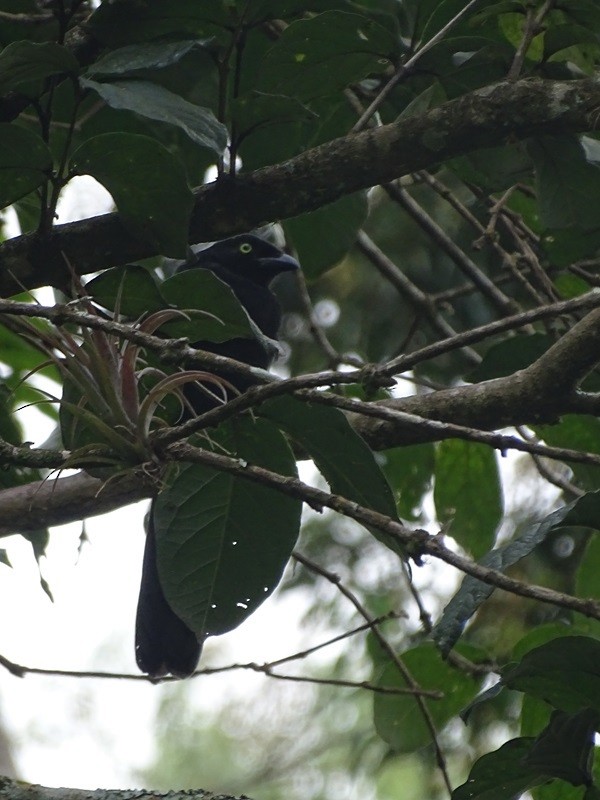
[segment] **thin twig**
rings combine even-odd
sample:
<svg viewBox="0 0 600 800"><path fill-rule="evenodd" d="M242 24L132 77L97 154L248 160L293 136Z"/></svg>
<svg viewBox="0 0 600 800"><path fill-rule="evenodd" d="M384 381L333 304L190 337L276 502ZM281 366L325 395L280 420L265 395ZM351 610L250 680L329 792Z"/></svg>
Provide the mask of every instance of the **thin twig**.
<svg viewBox="0 0 600 800"><path fill-rule="evenodd" d="M430 555L485 583L523 597L529 597L551 605L571 609L591 618L600 619L600 603L595 599L584 599L538 585L528 584L506 575L500 571L480 564L447 548L443 543L442 537L431 535L422 529L411 530L400 522L333 493L328 493L310 486L295 478L279 475L263 468L229 457L186 444L170 445L165 455L174 459L204 464L270 488L305 502L318 511L327 507L366 526L380 531L420 561L422 556Z"/></svg>
<svg viewBox="0 0 600 800"><path fill-rule="evenodd" d="M514 314L518 309L518 304L498 289L494 282L460 249L438 224L414 199L406 190L395 184L386 184L384 188L390 197L397 202L473 283L487 300L503 314Z"/></svg>
<svg viewBox="0 0 600 800"><path fill-rule="evenodd" d="M355 133L364 129L393 89L407 73L411 71L420 58L442 40L446 35L456 24L479 0L471 0L429 40L420 47L404 64L400 65L390 80L386 83L372 102L362 114L351 130Z"/></svg>
<svg viewBox="0 0 600 800"><path fill-rule="evenodd" d="M441 197L466 221L480 234L479 242L484 242L499 256L502 265L532 298L536 304L543 304L544 300L526 278L522 270L517 267L515 255L506 251L492 233L490 226L484 226L480 221L456 196L444 183L425 170L417 172L417 177L430 187ZM500 213L500 209L496 205L496 210L491 212L495 214ZM495 280L497 286L501 281Z"/></svg>
<svg viewBox="0 0 600 800"><path fill-rule="evenodd" d="M451 794L452 789L448 774L444 756L439 742L433 719L424 699L421 695L422 690L401 657L397 654L367 610L356 596L342 581L339 576L331 572L298 552L294 550L293 557L311 571L323 577L337 588L352 604L358 612L370 626L373 634L384 652L395 666L413 694L421 715L429 732L436 755L436 762L442 774L445 784Z"/></svg>
<svg viewBox="0 0 600 800"><path fill-rule="evenodd" d="M386 255L371 239L364 231L360 230L357 236L356 244L358 248L371 262L378 270L416 310L428 320L432 328L444 337L456 335L456 331L436 310L435 306L430 297L412 282ZM477 365L481 362L481 356L471 348L467 347L462 351L468 361Z"/></svg>
<svg viewBox="0 0 600 800"><path fill-rule="evenodd" d="M516 80L519 76L522 70L525 60L527 52L534 38L544 30L542 22L555 4L554 0L546 0L536 15L533 7L527 8L523 35L515 53L511 66L507 74L507 80Z"/></svg>

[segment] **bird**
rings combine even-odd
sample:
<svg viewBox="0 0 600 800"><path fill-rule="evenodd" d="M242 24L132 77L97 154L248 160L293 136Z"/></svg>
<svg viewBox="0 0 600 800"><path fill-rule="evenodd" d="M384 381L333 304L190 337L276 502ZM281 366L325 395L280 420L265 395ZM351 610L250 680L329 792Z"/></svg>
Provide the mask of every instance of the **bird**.
<svg viewBox="0 0 600 800"><path fill-rule="evenodd" d="M275 345L281 320L281 309L275 296L268 287L279 274L299 269L298 261L269 242L253 234L243 234L219 241L196 253L176 270L207 269L229 286L258 330L255 338L236 338L219 343L201 340L192 344L196 348L235 359L252 366L268 369L277 350ZM149 511L135 629L135 654L138 667L153 679L170 674L176 677L187 677L195 671L200 656L202 643L170 606L161 587L157 565L156 538L152 503ZM216 407L218 400L191 383L184 390L186 401L180 422ZM231 385L228 398L246 390L255 382L222 369L217 375Z"/></svg>

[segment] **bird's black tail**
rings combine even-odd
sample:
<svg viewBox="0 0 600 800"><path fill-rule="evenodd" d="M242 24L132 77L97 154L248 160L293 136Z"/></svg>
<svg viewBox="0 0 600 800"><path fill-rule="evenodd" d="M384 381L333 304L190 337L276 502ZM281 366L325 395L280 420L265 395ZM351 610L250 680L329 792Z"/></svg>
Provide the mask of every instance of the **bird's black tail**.
<svg viewBox="0 0 600 800"><path fill-rule="evenodd" d="M169 673L178 677L187 677L194 672L200 656L201 646L195 635L174 612L166 601L160 582L157 568L156 545L153 518L153 507L151 507L149 517L143 563L141 584L136 617L136 661L141 670L153 677L160 677Z"/></svg>

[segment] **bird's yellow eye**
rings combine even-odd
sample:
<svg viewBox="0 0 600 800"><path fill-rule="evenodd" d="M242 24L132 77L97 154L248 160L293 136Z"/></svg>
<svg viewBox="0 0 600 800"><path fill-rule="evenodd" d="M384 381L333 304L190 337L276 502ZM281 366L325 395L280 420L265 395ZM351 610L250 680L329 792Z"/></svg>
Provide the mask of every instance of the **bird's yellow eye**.
<svg viewBox="0 0 600 800"><path fill-rule="evenodd" d="M241 253L246 254L250 253L252 250L252 245L248 243L244 243L240 245L239 249Z"/></svg>

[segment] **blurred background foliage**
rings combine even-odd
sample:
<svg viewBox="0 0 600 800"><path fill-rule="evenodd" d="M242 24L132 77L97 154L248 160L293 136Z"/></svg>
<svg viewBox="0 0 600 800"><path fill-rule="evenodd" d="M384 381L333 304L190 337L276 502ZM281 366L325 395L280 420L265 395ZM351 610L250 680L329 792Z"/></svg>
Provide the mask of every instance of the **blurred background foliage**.
<svg viewBox="0 0 600 800"><path fill-rule="evenodd" d="M204 5L186 0L87 3L0 0L0 93L23 109L0 124L1 205L14 207L22 233L49 227L60 195L79 172L93 175L109 190L130 231L149 237L163 256L185 256L192 188L220 173L246 172L283 161L317 145L348 135L371 102L378 104L367 125L394 123L506 78L576 79L596 75L600 53L600 9L594 0L481 2L418 0L220 0ZM164 687L156 717L156 760L136 776L140 783L161 789L201 787L263 799L437 798L463 781L476 759L518 735L537 737L548 721L551 706L509 687L472 709L466 726L458 715L506 664L565 632L598 638L598 622L498 590L476 611L449 663L430 644L431 631L457 587L455 575L433 563L408 568L356 523L327 512L307 514L298 547L309 564L289 567L279 592L303 599L302 627L337 635L364 625L366 616L383 619L377 630L422 687L445 692L443 700L426 700L428 716L413 698L372 692L373 685L404 684L380 640L363 630L313 661L300 657L291 673L322 679L324 683L298 683L264 679L250 696L237 692L212 711L196 708L188 682ZM284 376L383 361L519 311L578 296L600 285L599 136L566 134L522 142L507 141L337 202L262 231L299 255L308 285L283 275L276 288L284 310L278 372ZM559 465L525 455L498 457L484 445L450 439L377 453L403 519L436 532L444 524L459 548L475 558L520 537L556 508L599 488L597 467ZM400 377L390 394L399 397L511 374L531 363L582 315L576 311L424 361ZM599 548L587 520L550 529L542 542L508 569L513 578L585 597L598 596ZM24 377L39 364L39 353L22 337L0 326L2 366L0 433L10 444L28 440L13 416L15 409L37 397ZM575 786L568 755L559 747L564 773L548 772L550 785L529 774L521 786L501 787L503 762L498 761L495 790L468 796L507 799L530 787L538 799L583 797L585 788ZM597 420L584 416L520 433L554 444L600 453ZM38 478L30 470L0 471L2 488ZM386 391L355 386L343 391L370 400L390 396ZM82 23L87 42L73 47L68 37ZM149 140L161 171L148 169ZM40 532L33 549L40 555L46 533ZM157 258L142 263L154 271Z"/></svg>

